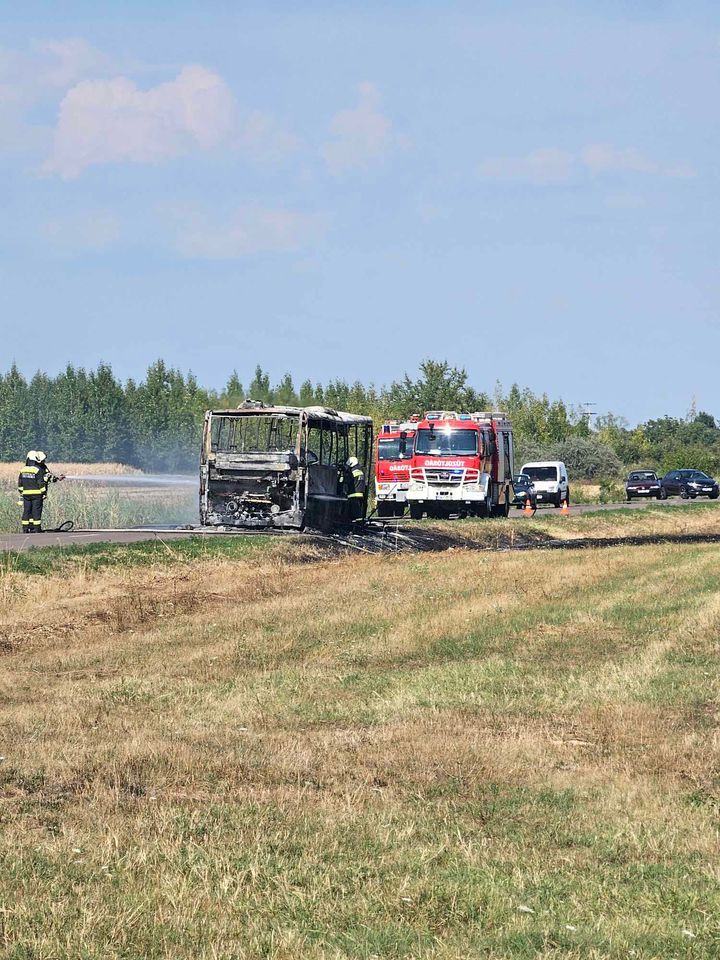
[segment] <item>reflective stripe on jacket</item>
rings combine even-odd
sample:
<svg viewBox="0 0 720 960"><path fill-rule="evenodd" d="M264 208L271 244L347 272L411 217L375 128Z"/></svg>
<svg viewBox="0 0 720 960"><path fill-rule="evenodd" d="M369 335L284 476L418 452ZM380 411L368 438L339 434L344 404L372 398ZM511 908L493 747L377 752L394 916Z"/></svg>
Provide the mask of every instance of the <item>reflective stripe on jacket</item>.
<svg viewBox="0 0 720 960"><path fill-rule="evenodd" d="M352 470L351 476L352 475L354 491L348 494L348 499L355 497L359 498L364 496L365 486L365 479L363 471L357 467Z"/></svg>
<svg viewBox="0 0 720 960"><path fill-rule="evenodd" d="M47 471L45 467L31 466L25 465L20 472L18 483L18 492L23 496L31 496L44 495L47 490Z"/></svg>

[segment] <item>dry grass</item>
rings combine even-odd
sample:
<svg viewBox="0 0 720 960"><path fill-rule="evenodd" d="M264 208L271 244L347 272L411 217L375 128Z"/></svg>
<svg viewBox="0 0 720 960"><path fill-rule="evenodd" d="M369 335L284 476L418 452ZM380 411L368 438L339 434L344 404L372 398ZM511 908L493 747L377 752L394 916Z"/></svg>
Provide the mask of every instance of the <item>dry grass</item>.
<svg viewBox="0 0 720 960"><path fill-rule="evenodd" d="M191 485L172 484L142 485L76 479L68 472L68 480L51 486L43 515L43 526L52 528L69 519L75 523L76 528L103 528L126 527L150 524L172 524L198 522L197 489ZM21 512L17 503L17 472L11 479L0 475L0 531L18 532ZM51 465L57 471L85 469L88 465ZM118 467L112 477L119 477L132 468ZM88 469L85 475L98 476L98 472ZM112 465L91 465L100 468Z"/></svg>
<svg viewBox="0 0 720 960"><path fill-rule="evenodd" d="M110 475L114 476L125 475L141 475L143 471L127 465L111 463L61 463L50 461L51 470L56 474L77 475ZM22 465L20 462L14 463L0 462L0 480L7 480L16 481Z"/></svg>
<svg viewBox="0 0 720 960"><path fill-rule="evenodd" d="M8 565L2 577L0 781L3 785L0 851L0 943L7 957L273 957L717 957L718 944L718 647L720 600L717 546L625 548L558 555L474 553L307 561L312 554L284 543L240 562L221 558L94 571L80 566L62 576L21 576Z"/></svg>
<svg viewBox="0 0 720 960"><path fill-rule="evenodd" d="M579 503L595 503L599 502L601 487L599 483L594 483L587 481L574 481L571 485L571 497L574 502Z"/></svg>
<svg viewBox="0 0 720 960"><path fill-rule="evenodd" d="M542 537L564 540L597 538L661 537L671 535L720 535L720 502L703 501L686 505L649 506L638 509L620 509L597 510L563 517L554 509L539 509L532 519L525 520L514 513L509 521L459 520L422 522L444 533L461 535L471 541L484 545L511 543L514 538L521 542L523 538Z"/></svg>

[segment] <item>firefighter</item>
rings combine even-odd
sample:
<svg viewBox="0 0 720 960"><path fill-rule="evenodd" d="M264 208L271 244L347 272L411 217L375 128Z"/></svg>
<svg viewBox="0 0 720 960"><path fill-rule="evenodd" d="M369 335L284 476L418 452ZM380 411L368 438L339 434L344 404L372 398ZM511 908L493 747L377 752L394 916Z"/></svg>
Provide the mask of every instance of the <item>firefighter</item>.
<svg viewBox="0 0 720 960"><path fill-rule="evenodd" d="M41 517L48 484L64 479L64 476L56 476L51 473L46 464L46 456L44 452L30 450L27 455L26 463L20 472L18 483L18 491L22 499L23 511L21 525L24 533L36 533L41 532Z"/></svg>
<svg viewBox="0 0 720 960"><path fill-rule="evenodd" d="M345 479L345 487L349 504L349 515L351 520L356 520L362 518L364 500L366 488L365 476L356 457L352 456L346 460Z"/></svg>

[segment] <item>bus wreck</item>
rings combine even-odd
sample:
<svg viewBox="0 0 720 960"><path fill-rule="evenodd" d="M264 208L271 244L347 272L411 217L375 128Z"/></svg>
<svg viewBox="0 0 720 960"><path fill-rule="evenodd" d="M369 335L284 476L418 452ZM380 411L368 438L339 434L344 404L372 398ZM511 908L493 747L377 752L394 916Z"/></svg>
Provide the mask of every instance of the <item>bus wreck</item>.
<svg viewBox="0 0 720 960"><path fill-rule="evenodd" d="M265 406L262 402L247 400L235 410L208 410L204 421L200 469L200 520L203 525L239 528L278 528L301 529L307 526L323 529L349 522L351 517L346 488L346 461L355 456L365 477L366 492L363 497L361 518L367 515L367 494L373 438L372 418L337 411L326 407Z"/></svg>

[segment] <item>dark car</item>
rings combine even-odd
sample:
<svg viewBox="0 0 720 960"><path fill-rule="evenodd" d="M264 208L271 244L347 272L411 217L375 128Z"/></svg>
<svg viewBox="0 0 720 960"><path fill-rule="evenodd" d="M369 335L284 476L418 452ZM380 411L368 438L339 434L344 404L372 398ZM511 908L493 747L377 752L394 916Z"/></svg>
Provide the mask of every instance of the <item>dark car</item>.
<svg viewBox="0 0 720 960"><path fill-rule="evenodd" d="M512 502L518 509L522 509L528 500L532 509L537 509L537 496L536 489L532 480L528 474L521 473L513 476L513 487L515 496Z"/></svg>
<svg viewBox="0 0 720 960"><path fill-rule="evenodd" d="M630 473L625 482L625 488L627 500L630 501L635 497L654 497L657 499L666 499L667 493L661 482L654 471L646 470L638 470Z"/></svg>
<svg viewBox="0 0 720 960"><path fill-rule="evenodd" d="M705 496L711 499L717 499L720 493L720 489L716 480L699 470L687 469L669 471L660 481L667 495L678 495L685 499Z"/></svg>

